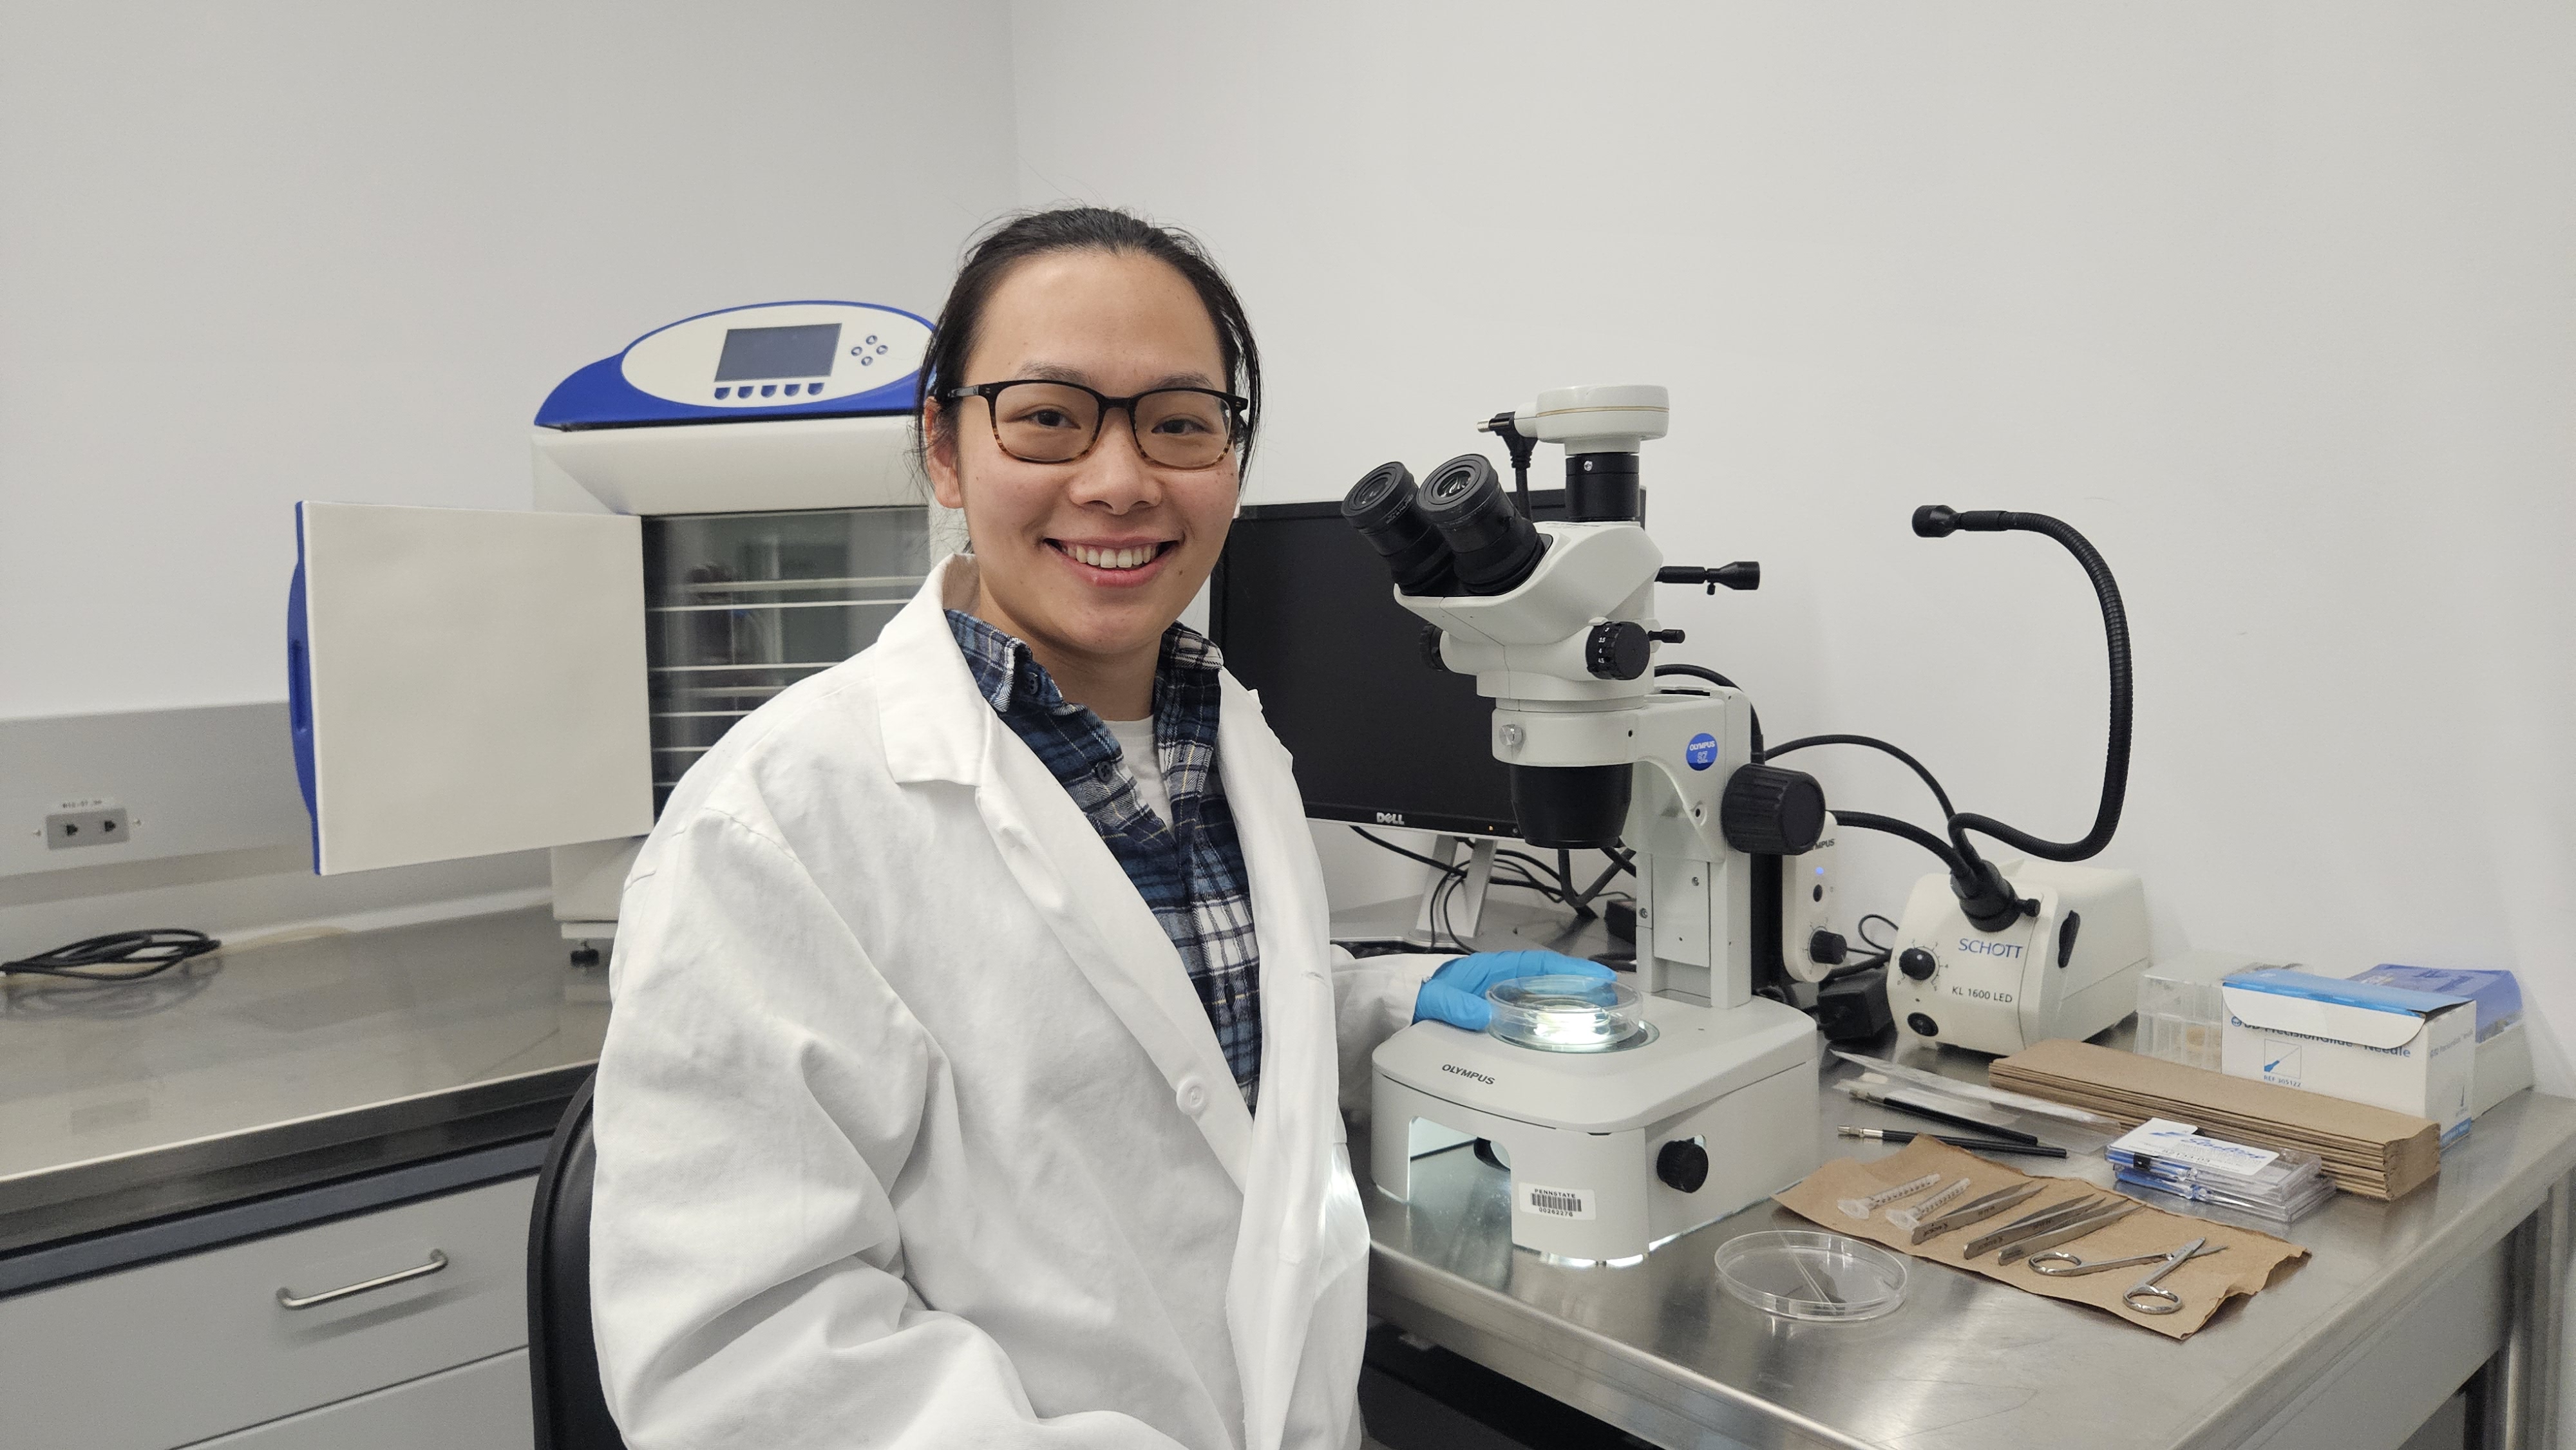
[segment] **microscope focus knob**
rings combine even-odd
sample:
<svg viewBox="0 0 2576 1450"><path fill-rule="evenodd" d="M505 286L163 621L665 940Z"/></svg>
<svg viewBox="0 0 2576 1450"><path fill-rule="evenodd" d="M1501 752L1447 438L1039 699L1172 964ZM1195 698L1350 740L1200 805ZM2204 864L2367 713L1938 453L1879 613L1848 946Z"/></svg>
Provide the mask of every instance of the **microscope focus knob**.
<svg viewBox="0 0 2576 1450"><path fill-rule="evenodd" d="M1753 854L1792 855L1814 848L1824 828L1826 809L1821 785L1807 773L1769 766L1749 765L1738 768L1728 780L1720 804L1720 822L1726 842L1737 850Z"/></svg>
<svg viewBox="0 0 2576 1450"><path fill-rule="evenodd" d="M1585 656L1588 672L1601 679L1633 680L1643 675L1649 666L1652 637L1642 625L1631 621L1613 621L1594 626L1587 641Z"/></svg>
<svg viewBox="0 0 2576 1450"><path fill-rule="evenodd" d="M1656 1162L1656 1174L1662 1182L1682 1193L1695 1193L1705 1184L1709 1169L1709 1159L1705 1148L1699 1141L1686 1139L1667 1142L1659 1151Z"/></svg>
<svg viewBox="0 0 2576 1450"><path fill-rule="evenodd" d="M1922 947L1909 947L1897 957L1898 969L1907 977L1918 981L1927 980L1934 975L1937 969L1937 960L1932 953Z"/></svg>

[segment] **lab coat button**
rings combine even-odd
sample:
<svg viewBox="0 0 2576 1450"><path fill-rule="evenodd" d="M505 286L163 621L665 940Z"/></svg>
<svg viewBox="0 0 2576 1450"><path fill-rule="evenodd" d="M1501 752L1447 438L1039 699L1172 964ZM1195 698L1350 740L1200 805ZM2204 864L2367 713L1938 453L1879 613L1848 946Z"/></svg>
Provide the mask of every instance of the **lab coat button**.
<svg viewBox="0 0 2576 1450"><path fill-rule="evenodd" d="M1187 1115L1195 1119L1204 1113L1208 1100L1207 1090L1197 1078L1187 1078L1179 1084L1176 1096L1179 1107Z"/></svg>

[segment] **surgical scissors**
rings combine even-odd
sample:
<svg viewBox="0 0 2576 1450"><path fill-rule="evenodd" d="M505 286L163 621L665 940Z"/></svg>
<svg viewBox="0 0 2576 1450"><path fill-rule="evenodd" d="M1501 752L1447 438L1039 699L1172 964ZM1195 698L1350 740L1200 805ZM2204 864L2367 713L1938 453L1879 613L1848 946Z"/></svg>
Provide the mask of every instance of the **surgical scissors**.
<svg viewBox="0 0 2576 1450"><path fill-rule="evenodd" d="M2136 1313L2156 1315L2171 1314L2182 1308L2181 1296L2159 1286L2159 1281L2189 1259L2224 1251L2225 1245L2209 1245L2206 1237L2194 1240L2168 1253L2150 1254L2100 1261L2087 1261L2062 1251L2033 1255L2028 1262L2036 1272L2051 1277L2083 1275L2147 1263L2157 1265L2137 1283L2123 1293L2123 1303Z"/></svg>

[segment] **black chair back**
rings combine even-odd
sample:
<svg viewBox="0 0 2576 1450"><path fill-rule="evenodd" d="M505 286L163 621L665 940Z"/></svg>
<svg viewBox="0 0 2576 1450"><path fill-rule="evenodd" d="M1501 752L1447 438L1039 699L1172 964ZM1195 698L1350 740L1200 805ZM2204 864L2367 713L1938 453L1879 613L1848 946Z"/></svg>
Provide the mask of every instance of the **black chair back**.
<svg viewBox="0 0 2576 1450"><path fill-rule="evenodd" d="M604 1399L596 1356L589 1290L589 1232L595 1159L591 1119L593 1079L585 1079L556 1129L535 1189L528 1249L527 1280L528 1348L536 1450L627 1450Z"/></svg>

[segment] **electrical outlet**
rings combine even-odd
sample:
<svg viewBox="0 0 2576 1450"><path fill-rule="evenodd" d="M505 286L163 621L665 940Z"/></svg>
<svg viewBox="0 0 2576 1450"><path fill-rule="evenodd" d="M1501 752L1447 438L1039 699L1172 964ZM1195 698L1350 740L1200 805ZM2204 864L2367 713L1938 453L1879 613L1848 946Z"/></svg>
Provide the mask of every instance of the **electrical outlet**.
<svg viewBox="0 0 2576 1450"><path fill-rule="evenodd" d="M131 826L126 808L102 802L67 803L65 809L46 816L45 831L48 850L61 850L122 843L130 838Z"/></svg>

